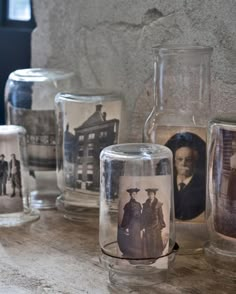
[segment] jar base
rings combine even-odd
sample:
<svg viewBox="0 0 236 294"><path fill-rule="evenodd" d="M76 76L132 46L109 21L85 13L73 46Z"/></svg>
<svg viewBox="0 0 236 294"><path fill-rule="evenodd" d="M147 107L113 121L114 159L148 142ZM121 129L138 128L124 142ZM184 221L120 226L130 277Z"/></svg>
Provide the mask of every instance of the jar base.
<svg viewBox="0 0 236 294"><path fill-rule="evenodd" d="M104 254L100 254L100 262L104 268L108 270L110 287L115 289L119 289L121 294L121 290L126 291L131 289L135 290L139 289L143 287L152 287L159 284L167 281L169 271L174 261L176 252L174 252L169 255L161 258L151 263L150 260L145 260L141 261L139 260L131 261L113 258ZM157 264L161 259L161 264L157 265Z"/></svg>
<svg viewBox="0 0 236 294"><path fill-rule="evenodd" d="M216 247L212 244L209 242L207 242L204 247L204 255L206 260L213 268L216 272L228 278L226 279L233 283L236 283L236 252L231 252L220 249Z"/></svg>
<svg viewBox="0 0 236 294"><path fill-rule="evenodd" d="M137 290L143 287L152 287L158 284L166 282L168 277L168 273L167 270L159 271L150 270L146 268L147 269L139 270L141 271L137 270L135 272L128 274L130 273L124 272L117 272L114 270L109 270L109 281L112 286L116 289L129 290L127 289Z"/></svg>
<svg viewBox="0 0 236 294"><path fill-rule="evenodd" d="M180 255L196 254L200 254L203 253L203 249L205 242L207 238L207 228L205 223L183 222L176 222L176 240L180 247L178 253Z"/></svg>
<svg viewBox="0 0 236 294"><path fill-rule="evenodd" d="M25 209L25 211L23 212L11 213L5 214L1 214L0 219L0 227L10 227L22 225L24 224L38 220L40 217L40 212L36 209Z"/></svg>
<svg viewBox="0 0 236 294"><path fill-rule="evenodd" d="M97 220L99 215L99 211L98 207L87 207L79 206L72 202L69 202L64 199L64 194L63 194L56 198L56 206L59 211L63 213L64 218L69 220L71 221L80 222L84 222L95 221L95 217Z"/></svg>
<svg viewBox="0 0 236 294"><path fill-rule="evenodd" d="M58 196L59 192L57 191L47 191L43 192L37 191L33 191L30 193L31 201L31 206L34 208L42 210L55 209L56 207L56 200Z"/></svg>

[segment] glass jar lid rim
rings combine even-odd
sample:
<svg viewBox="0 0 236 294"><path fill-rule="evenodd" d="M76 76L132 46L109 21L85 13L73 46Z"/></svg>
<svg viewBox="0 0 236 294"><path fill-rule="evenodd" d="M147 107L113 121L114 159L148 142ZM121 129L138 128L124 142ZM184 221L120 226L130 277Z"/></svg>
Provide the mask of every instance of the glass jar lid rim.
<svg viewBox="0 0 236 294"><path fill-rule="evenodd" d="M16 81L35 82L52 81L56 80L60 80L68 78L70 78L75 74L72 72L59 69L49 68L27 68L25 69L20 69L16 70L9 75L9 79L12 80Z"/></svg>
<svg viewBox="0 0 236 294"><path fill-rule="evenodd" d="M18 134L16 133L26 134L26 131L24 127L16 125L0 125L0 133L3 134Z"/></svg>
<svg viewBox="0 0 236 294"><path fill-rule="evenodd" d="M152 48L154 52L158 52L160 54L168 54L175 53L177 54L186 53L190 54L198 52L199 53L211 53L213 50L213 48L211 47L199 45L189 45L169 44L166 45L154 45Z"/></svg>
<svg viewBox="0 0 236 294"><path fill-rule="evenodd" d="M81 89L76 93L62 92L57 94L55 100L68 100L82 102L95 102L103 100L115 100L122 99L122 97L121 93L114 91L106 89Z"/></svg>
<svg viewBox="0 0 236 294"><path fill-rule="evenodd" d="M154 144L150 143L125 143L121 144L117 144L109 146L104 148L101 154L101 158L103 154L114 157L114 158L121 159L125 157L132 159L140 159L140 156L147 158L145 159L156 158L163 159L172 157L172 151L167 147L163 145Z"/></svg>

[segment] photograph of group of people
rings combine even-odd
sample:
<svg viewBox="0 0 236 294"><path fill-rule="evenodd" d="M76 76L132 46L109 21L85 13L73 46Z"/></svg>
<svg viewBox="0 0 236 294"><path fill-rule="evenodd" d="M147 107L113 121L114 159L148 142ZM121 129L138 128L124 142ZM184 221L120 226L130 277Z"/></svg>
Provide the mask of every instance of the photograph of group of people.
<svg viewBox="0 0 236 294"><path fill-rule="evenodd" d="M139 187L130 186L122 191L121 199L119 208L118 246L122 253L122 256L129 258L157 258L163 255L168 243L169 235L169 225L170 205L169 201L170 197L170 189L166 186L162 186L168 182L169 178L165 176L153 177L151 178L163 178L163 185L160 184L160 180L155 180L155 187L153 183L142 183L142 179L146 177L140 177L140 183ZM128 186L126 180L125 187Z"/></svg>
<svg viewBox="0 0 236 294"><path fill-rule="evenodd" d="M214 222L215 228L217 232L231 238L236 238L236 132L234 131L222 129L220 133L220 139L218 145L216 145L217 150L221 155L220 157L215 156L213 162L213 188L213 192L215 196L214 205Z"/></svg>
<svg viewBox="0 0 236 294"><path fill-rule="evenodd" d="M16 154L12 153L14 154L11 154L9 159L8 161L6 157L4 154L0 154L0 197L3 196L8 196L12 198L17 196L22 197L21 173L20 166L20 161L16 158Z"/></svg>

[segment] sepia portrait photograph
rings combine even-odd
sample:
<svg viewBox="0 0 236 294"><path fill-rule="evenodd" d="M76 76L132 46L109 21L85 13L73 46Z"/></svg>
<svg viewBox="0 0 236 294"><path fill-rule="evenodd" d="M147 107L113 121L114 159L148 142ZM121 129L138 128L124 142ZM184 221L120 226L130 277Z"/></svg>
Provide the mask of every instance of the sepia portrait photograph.
<svg viewBox="0 0 236 294"><path fill-rule="evenodd" d="M5 137L4 142L0 140L0 213L13 213L23 211L22 189L21 164L19 150L16 150L17 143L15 138Z"/></svg>
<svg viewBox="0 0 236 294"><path fill-rule="evenodd" d="M128 258L152 258L154 259L166 254L168 252L169 236L170 203L171 183L171 176L147 176L141 177L121 176L120 179L119 195L120 203L119 201L118 238L118 244L121 256Z"/></svg>
<svg viewBox="0 0 236 294"><path fill-rule="evenodd" d="M217 232L229 237L236 238L236 132L234 131L221 129L221 136L223 144L217 147L220 154L220 158L223 162L216 162L215 163L216 159L214 159L213 166L213 176L216 187L219 187L215 203L214 204L215 212L214 216L214 221L215 227ZM221 170L220 174L217 169L220 165Z"/></svg>
<svg viewBox="0 0 236 294"><path fill-rule="evenodd" d="M169 139L165 145L171 149L173 153L174 181L174 191L175 213L176 219L185 221L195 219L205 211L206 183L206 143L197 135L190 132L185 132L183 133L177 133Z"/></svg>
<svg viewBox="0 0 236 294"><path fill-rule="evenodd" d="M16 125L20 125L24 127L27 131L27 149L29 161L29 166L31 170L43 171L52 170L56 170L56 143L55 139L56 135L55 132L56 128L55 121L55 115L53 110L39 110L23 109L14 107L10 105L9 108L9 114L11 118L12 123Z"/></svg>
<svg viewBox="0 0 236 294"><path fill-rule="evenodd" d="M99 192L100 178L100 168L99 155L103 148L118 143L120 134L121 106L121 101L111 101L91 103L69 103L65 105L63 121L64 121L62 133L63 133L63 169L65 185L71 191L67 197L73 198L73 192L75 192L75 198L78 191L82 193L94 194Z"/></svg>

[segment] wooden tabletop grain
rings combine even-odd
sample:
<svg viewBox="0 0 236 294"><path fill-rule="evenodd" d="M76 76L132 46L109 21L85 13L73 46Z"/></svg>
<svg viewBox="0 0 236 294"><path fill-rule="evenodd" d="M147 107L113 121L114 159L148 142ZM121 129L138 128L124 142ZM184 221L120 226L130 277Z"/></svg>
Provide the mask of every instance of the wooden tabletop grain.
<svg viewBox="0 0 236 294"><path fill-rule="evenodd" d="M108 281L108 274L100 265L98 259L100 252L98 241L98 216L91 217L90 222L72 222L64 219L62 214L53 210L51 211L41 211L41 216L40 220L30 224L19 227L0 229L0 294L18 294L29 293L44 294L59 293L68 294L87 293L92 294L125 293L119 289L115 290L110 287ZM236 294L236 281L227 275L218 273L207 264L204 258L200 253L196 255L177 255L174 268L171 273L168 282L149 289L141 289L137 291L130 289L129 293L136 293L197 294L212 294Z"/></svg>

